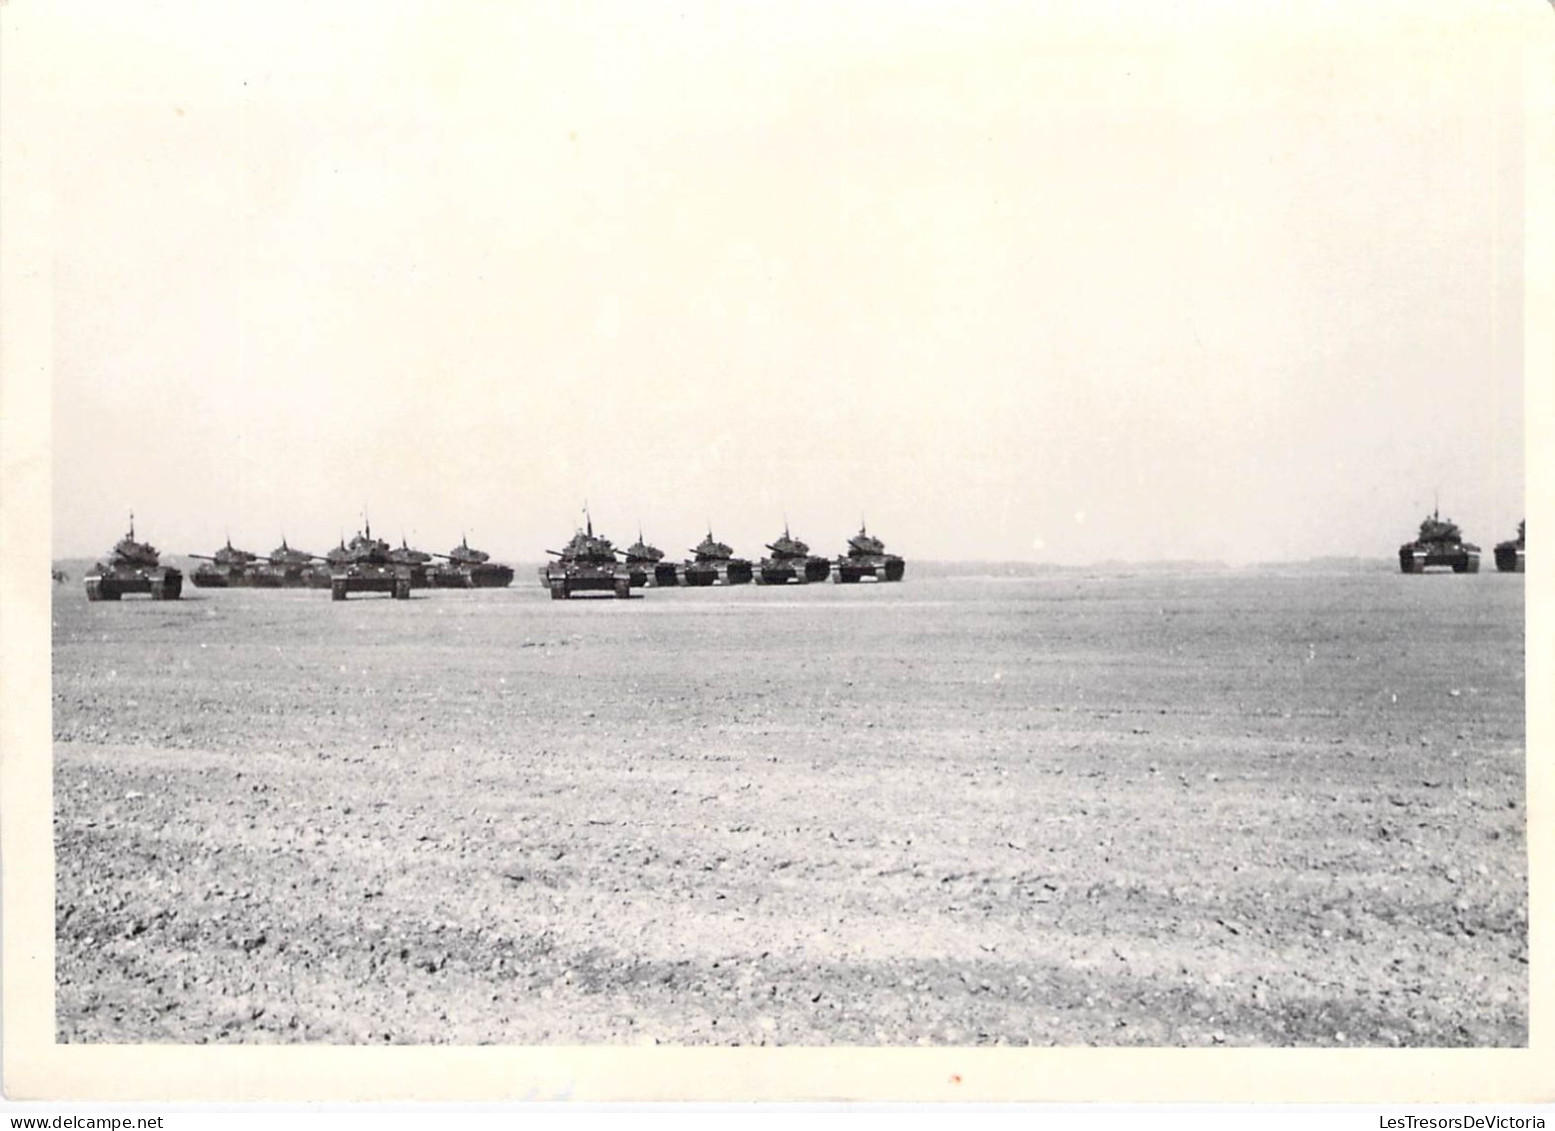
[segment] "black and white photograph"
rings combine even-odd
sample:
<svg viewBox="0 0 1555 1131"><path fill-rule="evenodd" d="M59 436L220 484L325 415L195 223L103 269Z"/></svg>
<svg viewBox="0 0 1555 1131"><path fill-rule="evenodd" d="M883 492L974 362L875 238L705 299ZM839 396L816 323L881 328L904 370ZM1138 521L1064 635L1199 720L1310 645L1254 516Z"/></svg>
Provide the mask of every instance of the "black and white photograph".
<svg viewBox="0 0 1555 1131"><path fill-rule="evenodd" d="M909 1065L900 1098L975 1098L939 1052L1105 1050L1531 1051L1530 873L1548 836L1529 825L1550 750L1530 746L1530 648L1549 492L1534 483L1550 356L1531 306L1547 287L1548 186L1530 140L1548 136L1550 4L904 4L12 3L0 7L7 153L7 341L6 704L8 809L6 976L12 1057L24 1025L63 1066L129 1045L156 1064L213 1045L260 1055L415 1047L611 1053L822 1050ZM882 1095L867 1070L753 1088L763 1096ZM1453 1095L1495 1099L1529 1062L1495 1059ZM635 1095L739 1098L719 1070ZM1001 1067L1014 1099L1065 1083Z"/></svg>

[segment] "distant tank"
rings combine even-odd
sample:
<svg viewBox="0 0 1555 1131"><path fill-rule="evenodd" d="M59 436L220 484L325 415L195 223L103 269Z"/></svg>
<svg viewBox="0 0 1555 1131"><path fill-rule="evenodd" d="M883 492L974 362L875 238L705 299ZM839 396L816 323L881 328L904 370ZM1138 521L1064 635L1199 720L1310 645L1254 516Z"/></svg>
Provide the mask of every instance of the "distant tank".
<svg viewBox="0 0 1555 1131"><path fill-rule="evenodd" d="M640 527L637 541L623 551L629 572L629 579L631 587L653 586L657 587L678 585L678 577L674 563L663 562L665 552L645 542Z"/></svg>
<svg viewBox="0 0 1555 1131"><path fill-rule="evenodd" d="M731 546L715 540L710 528L705 538L691 551L693 558L687 561L680 570L681 581L685 586L701 587L705 586L747 584L753 580L753 567L749 560L735 557Z"/></svg>
<svg viewBox="0 0 1555 1131"><path fill-rule="evenodd" d="M468 547L466 537L462 537L460 545L446 555L433 555L444 560L429 574L433 586L441 588L468 588L507 587L514 580L514 570L508 566L491 562L487 553Z"/></svg>
<svg viewBox="0 0 1555 1131"><path fill-rule="evenodd" d="M112 548L107 564L98 561L87 573L84 579L88 601L119 600L123 594L147 593L155 600L179 599L182 586L182 574L177 568L159 565L159 553L152 544L136 542L132 514L129 533Z"/></svg>
<svg viewBox="0 0 1555 1131"><path fill-rule="evenodd" d="M232 547L229 536L225 545L213 555L190 554L189 556L202 562L189 577L196 588L279 588L281 583L279 577L265 568L259 555Z"/></svg>
<svg viewBox="0 0 1555 1131"><path fill-rule="evenodd" d="M866 527L862 523L859 533L848 540L848 549L845 555L838 559L835 580L839 583L854 583L868 580L893 582L902 580L905 569L904 559L896 555L886 553L883 542L876 537L868 535Z"/></svg>
<svg viewBox="0 0 1555 1131"><path fill-rule="evenodd" d="M1417 539L1398 548L1401 572L1419 574L1432 567L1449 567L1456 573L1478 573L1480 548L1462 540L1460 528L1454 523L1440 518L1438 511L1422 520Z"/></svg>
<svg viewBox="0 0 1555 1131"><path fill-rule="evenodd" d="M371 538L370 523L364 523L364 530L326 555L330 568L331 600L342 601L353 592L387 592L395 599L408 599L412 588L410 567L395 562L388 543Z"/></svg>
<svg viewBox="0 0 1555 1131"><path fill-rule="evenodd" d="M261 567L273 578L278 586L284 588L329 588L331 583L331 570L328 560L304 551L291 548L284 537L280 546L271 551L266 564Z"/></svg>
<svg viewBox="0 0 1555 1131"><path fill-rule="evenodd" d="M1497 544L1494 551L1495 562L1498 572L1525 572L1525 519L1518 524L1518 534L1515 540L1510 540Z"/></svg>
<svg viewBox="0 0 1555 1131"><path fill-rule="evenodd" d="M811 554L809 546L802 541L792 538L786 523L783 535L773 543L765 545L771 556L762 559L757 568L756 579L760 584L800 584L826 580L831 571L830 559Z"/></svg>
<svg viewBox="0 0 1555 1131"><path fill-rule="evenodd" d="M629 567L615 559L616 552L608 539L593 535L591 519L585 510L586 528L577 531L562 551L546 550L558 560L539 568L540 581L549 589L552 599L568 599L576 592L595 590L613 591L617 598L628 598L631 585Z"/></svg>
<svg viewBox="0 0 1555 1131"><path fill-rule="evenodd" d="M431 576L433 555L417 549L410 548L402 535L402 547L390 549L390 559L397 565L405 567L410 578L412 589L428 588L432 586Z"/></svg>
<svg viewBox="0 0 1555 1131"><path fill-rule="evenodd" d="M342 535L341 539L337 546L327 551L323 559L326 566L331 572L337 567L348 563L351 559L351 551L348 547Z"/></svg>

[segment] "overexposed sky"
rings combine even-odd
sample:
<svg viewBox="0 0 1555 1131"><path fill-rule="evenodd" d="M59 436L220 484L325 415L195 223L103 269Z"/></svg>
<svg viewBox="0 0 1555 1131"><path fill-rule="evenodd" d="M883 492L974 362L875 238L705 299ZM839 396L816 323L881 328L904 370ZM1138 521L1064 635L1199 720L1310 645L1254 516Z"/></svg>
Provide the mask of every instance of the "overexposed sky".
<svg viewBox="0 0 1555 1131"><path fill-rule="evenodd" d="M108 4L13 13L0 52L27 101L6 111L47 159L53 270L53 531L56 556L102 553L135 510L139 533L171 553L290 542L322 551L370 509L376 533L443 551L463 533L500 556L531 559L566 539L587 499L599 530L623 545L642 531L676 558L707 528L751 558L783 528L834 554L860 520L907 557L1087 561L1392 554L1440 491L1442 509L1487 550L1523 517L1521 36L1548 4L1369 3L1362 5L789 3L776 4Z"/></svg>

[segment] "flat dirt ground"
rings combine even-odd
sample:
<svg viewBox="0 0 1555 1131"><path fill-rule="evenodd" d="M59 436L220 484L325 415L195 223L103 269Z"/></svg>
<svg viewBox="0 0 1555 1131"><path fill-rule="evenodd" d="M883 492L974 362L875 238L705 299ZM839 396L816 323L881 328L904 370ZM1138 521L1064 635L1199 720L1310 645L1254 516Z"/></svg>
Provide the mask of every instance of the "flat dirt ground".
<svg viewBox="0 0 1555 1131"><path fill-rule="evenodd" d="M54 689L58 1038L67 1042L164 1042L1504 1046L1528 1041L1523 577L1503 574L1400 576L1383 562L1373 569L924 576L891 586L649 590L642 599L551 601L526 569L513 589L329 601L327 592L188 591L180 603L87 604L78 579L54 589Z"/></svg>

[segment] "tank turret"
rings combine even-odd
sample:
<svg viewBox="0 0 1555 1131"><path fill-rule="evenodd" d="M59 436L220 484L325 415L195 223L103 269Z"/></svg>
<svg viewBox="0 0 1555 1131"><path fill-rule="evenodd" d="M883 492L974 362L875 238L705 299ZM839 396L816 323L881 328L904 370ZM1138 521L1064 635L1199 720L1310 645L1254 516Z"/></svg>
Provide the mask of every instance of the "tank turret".
<svg viewBox="0 0 1555 1131"><path fill-rule="evenodd" d="M111 564L118 566L141 566L154 567L159 565L159 553L153 545L136 541L133 520L133 513L131 513L128 533L117 542L110 553Z"/></svg>
<svg viewBox="0 0 1555 1131"><path fill-rule="evenodd" d="M122 595L146 593L156 600L176 599L181 595L182 573L177 568L160 565L158 550L149 543L138 542L135 537L133 514L131 513L129 531L110 551L107 562L97 562L84 578L88 601L119 600Z"/></svg>
<svg viewBox="0 0 1555 1131"><path fill-rule="evenodd" d="M449 554L444 556L449 560L461 564L480 564L488 561L490 557L489 553L468 547L467 536L462 535L460 545L452 549Z"/></svg>
<svg viewBox="0 0 1555 1131"><path fill-rule="evenodd" d="M324 559L327 565L331 568L349 563L351 559L351 552L342 536L336 547L327 550Z"/></svg>
<svg viewBox="0 0 1555 1131"><path fill-rule="evenodd" d="M639 527L638 537L636 542L622 551L627 561L648 563L660 561L664 556L664 552L656 547L646 543Z"/></svg>
<svg viewBox="0 0 1555 1131"><path fill-rule="evenodd" d="M595 564L614 563L616 553L610 540L593 533L590 518L585 529L578 529L561 551L546 551L564 562L590 563Z"/></svg>
<svg viewBox="0 0 1555 1131"><path fill-rule="evenodd" d="M371 537L370 523L366 523L363 530L354 535L349 543L342 543L343 557L345 561L360 564L386 564L391 562L391 549L388 542Z"/></svg>
<svg viewBox="0 0 1555 1131"><path fill-rule="evenodd" d="M809 546L805 542L792 538L786 523L784 532L774 543L766 544L766 548L771 551L773 559L786 560L791 560L803 558L809 555Z"/></svg>
<svg viewBox="0 0 1555 1131"><path fill-rule="evenodd" d="M245 550L241 550L233 547L229 535L224 546L207 559L217 564L231 566L247 566L259 561L259 555ZM202 555L190 555L199 559Z"/></svg>
<svg viewBox="0 0 1555 1131"><path fill-rule="evenodd" d="M390 554L391 559L402 564L416 564L423 565L433 560L432 554L408 546L408 543L402 535L402 543L401 547L391 549Z"/></svg>
<svg viewBox="0 0 1555 1131"><path fill-rule="evenodd" d="M1474 573L1478 571L1480 547L1463 541L1460 528L1449 519L1442 519L1437 509L1421 522L1417 539L1401 546L1398 551L1401 571L1405 573L1422 573L1429 567L1450 567L1455 573Z"/></svg>

